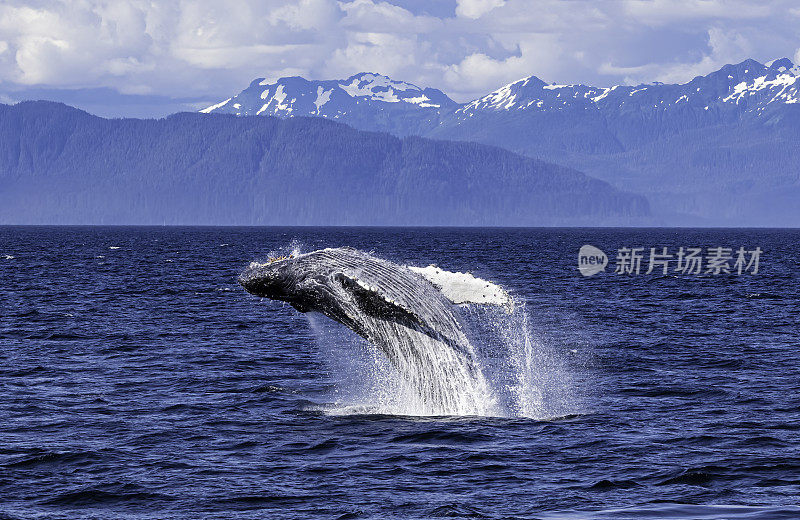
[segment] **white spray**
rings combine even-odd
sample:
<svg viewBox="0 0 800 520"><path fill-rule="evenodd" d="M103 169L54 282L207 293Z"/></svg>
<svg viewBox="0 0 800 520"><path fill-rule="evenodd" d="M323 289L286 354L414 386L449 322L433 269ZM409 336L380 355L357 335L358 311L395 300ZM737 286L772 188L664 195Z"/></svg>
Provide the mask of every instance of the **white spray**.
<svg viewBox="0 0 800 520"><path fill-rule="evenodd" d="M536 337L524 302L515 297L513 305L501 307L478 305L460 305L460 313L467 327L462 353L420 332L389 322L375 320L373 332L394 345L397 351L408 353L392 364L383 351L346 328L318 314L308 314L309 321L336 380L334 403L326 408L332 414L378 414L420 416L484 416L547 419L565 416L579 411L580 405L569 372L557 353Z"/></svg>

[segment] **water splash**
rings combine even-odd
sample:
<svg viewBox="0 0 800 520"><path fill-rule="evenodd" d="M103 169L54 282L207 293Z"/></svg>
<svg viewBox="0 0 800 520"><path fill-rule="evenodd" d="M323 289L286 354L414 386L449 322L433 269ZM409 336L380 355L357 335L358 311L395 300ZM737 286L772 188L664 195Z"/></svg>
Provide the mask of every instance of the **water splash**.
<svg viewBox="0 0 800 520"><path fill-rule="evenodd" d="M308 318L331 368L336 384L334 413L364 413L425 416L500 416L495 397L479 366L473 347L465 337L461 338L457 347L395 322L361 317L367 328L367 334L374 342L367 341L350 330L318 314L308 313ZM374 344L390 345L392 349L391 358Z"/></svg>
<svg viewBox="0 0 800 520"><path fill-rule="evenodd" d="M389 337L400 351L421 351L428 359L423 362L411 355L400 365L390 362L385 353L347 328L316 313L307 314L309 322L330 368L336 388L325 410L331 414L378 414L412 416L472 416L521 417L543 420L565 416L580 412L580 400L567 367L556 352L535 336L525 303L516 297L513 308L477 305L459 306L467 333L465 339L469 355L465 357L448 345L441 344L426 335L377 323L380 333Z"/></svg>
<svg viewBox="0 0 800 520"><path fill-rule="evenodd" d="M478 348L482 368L486 373L491 385L498 395L506 416L540 419L550 419L580 413L583 407L582 399L568 366L558 351L537 335L525 302L520 297L515 297L513 308L509 311L488 306L469 306L462 309L470 326L470 334Z"/></svg>

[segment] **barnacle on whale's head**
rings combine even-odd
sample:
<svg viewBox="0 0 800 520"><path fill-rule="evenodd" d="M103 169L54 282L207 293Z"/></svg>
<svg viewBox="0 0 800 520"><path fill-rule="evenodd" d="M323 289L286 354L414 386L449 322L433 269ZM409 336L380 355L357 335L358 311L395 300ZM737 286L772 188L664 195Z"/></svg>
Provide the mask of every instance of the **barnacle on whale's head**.
<svg viewBox="0 0 800 520"><path fill-rule="evenodd" d="M290 255L286 256L282 256L274 257L269 257L268 260L268 264L270 264L279 261L286 260L294 258L294 255Z"/></svg>

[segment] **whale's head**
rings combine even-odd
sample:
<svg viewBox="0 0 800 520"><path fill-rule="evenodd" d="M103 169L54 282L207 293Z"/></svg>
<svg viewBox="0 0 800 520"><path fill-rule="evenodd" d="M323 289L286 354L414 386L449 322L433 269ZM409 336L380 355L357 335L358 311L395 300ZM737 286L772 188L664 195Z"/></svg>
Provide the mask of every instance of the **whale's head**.
<svg viewBox="0 0 800 520"><path fill-rule="evenodd" d="M299 281L292 257L275 258L266 263L253 262L239 275L238 280L239 284L250 293L261 297L288 302L294 304L298 294L297 286Z"/></svg>

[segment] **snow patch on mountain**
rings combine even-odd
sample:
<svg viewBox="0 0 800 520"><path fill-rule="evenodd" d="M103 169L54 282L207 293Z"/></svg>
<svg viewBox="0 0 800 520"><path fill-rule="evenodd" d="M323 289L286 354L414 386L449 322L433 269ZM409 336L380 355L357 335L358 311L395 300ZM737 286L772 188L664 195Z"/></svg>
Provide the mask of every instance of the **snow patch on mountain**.
<svg viewBox="0 0 800 520"><path fill-rule="evenodd" d="M590 98L594 103L596 103L606 98L612 92L619 87L617 86L612 86L614 87L606 88L602 88L602 93L596 96Z"/></svg>
<svg viewBox="0 0 800 520"><path fill-rule="evenodd" d="M367 82L367 84L355 77L350 84L340 84L340 86L346 93L352 97L366 97L375 100L394 103L400 101L398 97L394 95L394 90L390 87L379 84L371 84Z"/></svg>
<svg viewBox="0 0 800 520"><path fill-rule="evenodd" d="M229 98L219 103L200 110L201 113L209 113L226 105L230 102L232 98Z"/></svg>
<svg viewBox="0 0 800 520"><path fill-rule="evenodd" d="M800 102L800 68L786 58L778 60L773 60L765 64L766 69L765 74L749 80L742 81L733 86L729 94L721 102L738 104L744 100L754 96L759 98L760 109L774 102L792 104Z"/></svg>
<svg viewBox="0 0 800 520"><path fill-rule="evenodd" d="M329 90L325 90L322 86L317 86L317 97L314 102L316 109L316 113L319 114L320 108L330 101L331 96L333 89Z"/></svg>
<svg viewBox="0 0 800 520"><path fill-rule="evenodd" d="M370 73L362 73L349 78L343 82L339 82L339 87L350 96L354 98L364 98L374 101L379 101L389 103L397 103L404 102L424 108L440 108L441 104L436 103L428 96L423 93L424 89L416 85L402 81L397 81L382 75Z"/></svg>
<svg viewBox="0 0 800 520"><path fill-rule="evenodd" d="M463 106L457 112L466 113L471 111L488 109L499 110L507 110L513 107L517 101L517 92L529 83L530 78L525 78L520 80L510 83L491 93L481 98L475 100Z"/></svg>
<svg viewBox="0 0 800 520"><path fill-rule="evenodd" d="M404 101L410 103L418 105L424 108L431 107L438 108L441 106L437 104L430 103L431 99L424 94L417 97L405 98Z"/></svg>

